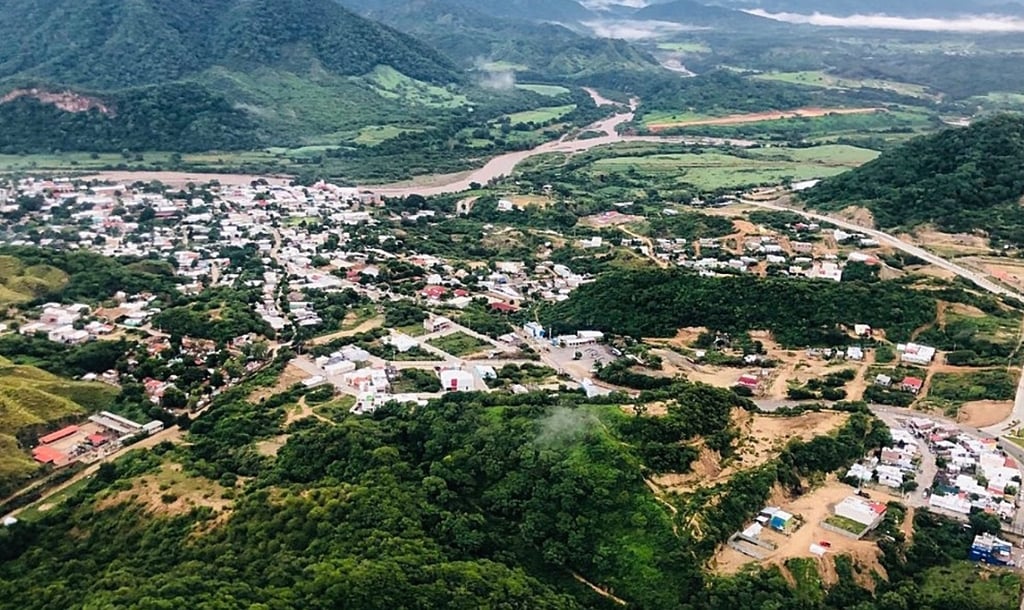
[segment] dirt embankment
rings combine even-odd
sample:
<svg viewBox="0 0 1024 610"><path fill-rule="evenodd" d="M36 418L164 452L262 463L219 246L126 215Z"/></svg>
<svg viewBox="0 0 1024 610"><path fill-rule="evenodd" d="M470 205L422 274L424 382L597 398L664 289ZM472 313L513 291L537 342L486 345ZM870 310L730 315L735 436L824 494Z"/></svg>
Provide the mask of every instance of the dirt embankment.
<svg viewBox="0 0 1024 610"><path fill-rule="evenodd" d="M6 104L22 98L34 99L44 104L52 105L63 111L73 113L80 113L95 110L107 116L115 116L116 114L113 108L97 98L80 95L70 91L54 92L33 88L31 89L15 89L0 98L0 104Z"/></svg>

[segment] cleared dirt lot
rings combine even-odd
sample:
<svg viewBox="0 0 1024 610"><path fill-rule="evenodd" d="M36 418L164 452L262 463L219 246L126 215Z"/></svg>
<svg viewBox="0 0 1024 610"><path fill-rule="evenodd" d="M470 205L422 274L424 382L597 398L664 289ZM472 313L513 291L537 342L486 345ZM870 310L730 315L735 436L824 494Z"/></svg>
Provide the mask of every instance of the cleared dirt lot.
<svg viewBox="0 0 1024 610"><path fill-rule="evenodd" d="M815 558L809 550L811 544L827 540L831 545L825 558L818 560L824 579L835 578L834 564L828 556L842 554L851 555L859 563L884 575L884 570L878 562L880 551L873 541L855 540L829 532L820 527L819 523L831 515L834 505L855 492L852 488L833 479L825 485L801 497L780 504L784 510L803 518L805 524L789 536L765 529L762 538L779 546L763 563L783 565L786 559L797 557ZM719 573L732 574L756 560L723 545L712 561L712 565ZM880 502L899 501L899 498L873 490L871 494L872 499Z"/></svg>
<svg viewBox="0 0 1024 610"><path fill-rule="evenodd" d="M958 411L957 422L971 427L982 428L995 425L1008 419L1013 411L1014 401L995 401L985 400L965 403Z"/></svg>
<svg viewBox="0 0 1024 610"><path fill-rule="evenodd" d="M794 417L779 417L756 415L738 409L733 412L733 421L740 432L735 455L723 464L717 452L702 447L698 461L692 465L692 472L684 474L668 474L652 477L652 482L666 491L688 493L700 487L711 486L726 481L737 472L759 466L776 457L790 440L796 438L807 440L831 432L845 423L850 414L833 412L810 412Z"/></svg>
<svg viewBox="0 0 1024 610"><path fill-rule="evenodd" d="M293 385L302 381L310 377L308 373L299 368L293 364L288 364L282 372L275 385L268 387L261 387L257 389L248 397L248 401L253 402L258 402L269 397L287 390Z"/></svg>

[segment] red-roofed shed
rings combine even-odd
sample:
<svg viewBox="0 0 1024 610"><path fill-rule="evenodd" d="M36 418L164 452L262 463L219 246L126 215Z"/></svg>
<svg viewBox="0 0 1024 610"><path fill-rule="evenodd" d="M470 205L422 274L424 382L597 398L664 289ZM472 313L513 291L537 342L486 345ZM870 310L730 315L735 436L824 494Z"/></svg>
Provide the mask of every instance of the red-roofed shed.
<svg viewBox="0 0 1024 610"><path fill-rule="evenodd" d="M38 441L42 444L48 444L75 434L79 431L79 426L71 425L41 437Z"/></svg>
<svg viewBox="0 0 1024 610"><path fill-rule="evenodd" d="M38 446L32 450L33 458L38 462L42 464L50 464L59 465L67 461L67 456L63 453L49 446Z"/></svg>
<svg viewBox="0 0 1024 610"><path fill-rule="evenodd" d="M89 436L87 440L92 446L97 447L102 445L109 441L108 439L102 435L98 434L94 434Z"/></svg>
<svg viewBox="0 0 1024 610"><path fill-rule="evenodd" d="M490 310L503 313L512 313L518 311L518 308L513 305L507 303L501 302L494 302L490 304Z"/></svg>

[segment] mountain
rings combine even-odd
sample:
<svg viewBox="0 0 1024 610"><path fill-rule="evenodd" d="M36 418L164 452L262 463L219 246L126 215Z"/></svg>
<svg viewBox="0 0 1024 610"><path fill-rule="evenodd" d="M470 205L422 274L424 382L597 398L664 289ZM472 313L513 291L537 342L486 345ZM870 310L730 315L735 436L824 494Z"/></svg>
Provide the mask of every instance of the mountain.
<svg viewBox="0 0 1024 610"><path fill-rule="evenodd" d="M609 72L657 71L660 67L654 58L623 41L590 37L558 24L537 22L539 15L552 13L521 11L498 11L495 3L468 3L461 0L339 0L346 6L369 18L378 20L430 43L463 63L466 68L516 70L541 79L578 79ZM522 18L497 15L502 12L506 14L519 13Z"/></svg>
<svg viewBox="0 0 1024 610"><path fill-rule="evenodd" d="M802 200L810 206L828 210L839 210L852 206L865 206L873 213L877 225L884 228L912 228L924 225L934 225L941 230L951 232L986 231L995 239L1020 243L1024 237L1024 210L1019 203L1024 193L1024 115L1000 115L963 128L951 129L912 140L857 169L827 180L802 195Z"/></svg>
<svg viewBox="0 0 1024 610"><path fill-rule="evenodd" d="M759 9L771 13L824 14L838 16L881 14L911 18L932 17L952 17L966 15L1024 15L1024 4L1011 0L928 0L909 2L892 2L888 0L721 0L716 3L729 7L743 9Z"/></svg>
<svg viewBox="0 0 1024 610"><path fill-rule="evenodd" d="M32 149L67 142L66 149L92 142L106 150L133 148L140 143L174 149L245 148L272 134L279 136L301 127L327 131L338 129L347 117L329 105L390 108L373 76L382 66L425 86L455 84L464 78L454 64L438 51L398 31L356 15L330 0L182 0L172 3L155 0L9 0L0 8L0 149Z"/></svg>
<svg viewBox="0 0 1024 610"><path fill-rule="evenodd" d="M746 13L740 10L719 6L711 6L690 0L674 0L666 3L652 4L640 9L633 14L633 19L668 21L690 25L704 27L726 28L773 27L778 26L778 22Z"/></svg>
<svg viewBox="0 0 1024 610"><path fill-rule="evenodd" d="M172 3L144 0L12 0L0 9L0 79L18 77L103 89L132 87L190 77L216 66L238 69L273 66L296 71L318 68L335 75L363 75L380 65L388 65L411 77L437 83L453 82L456 76L451 64L438 52L401 33L362 18L327 0L183 0Z"/></svg>
<svg viewBox="0 0 1024 610"><path fill-rule="evenodd" d="M593 18L594 13L575 0L481 0L472 4L480 12L491 16L524 20L529 21L550 21L568 23L577 22Z"/></svg>

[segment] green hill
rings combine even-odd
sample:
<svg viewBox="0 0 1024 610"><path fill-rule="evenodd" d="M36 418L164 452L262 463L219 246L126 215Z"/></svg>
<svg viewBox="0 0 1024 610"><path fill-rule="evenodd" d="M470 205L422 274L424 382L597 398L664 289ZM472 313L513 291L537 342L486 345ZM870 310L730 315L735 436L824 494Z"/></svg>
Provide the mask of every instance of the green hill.
<svg viewBox="0 0 1024 610"><path fill-rule="evenodd" d="M55 267L46 264L26 265L15 256L5 255L0 255L0 305L8 305L28 302L38 297L57 292L69 282L67 274Z"/></svg>
<svg viewBox="0 0 1024 610"><path fill-rule="evenodd" d="M442 49L466 67L483 71L518 71L543 80L586 80L590 75L613 71L657 71L659 65L654 58L623 41L588 37L556 23L567 23L595 17L575 2L557 3L528 1L497 3L471 3L460 0L340 0L342 4L372 19L376 19L416 36Z"/></svg>
<svg viewBox="0 0 1024 610"><path fill-rule="evenodd" d="M435 50L398 31L355 15L331 0L184 0L172 3L149 0L13 0L0 5L0 148L8 151L65 149L120 150L127 148L195 150L249 148L271 138L278 141L312 118L311 131L332 132L369 114L393 111L398 104L373 93L371 74L384 65L413 80L441 87L463 79L452 63ZM299 116L288 122L292 109L319 108L326 116ZM328 112L331 100L340 101L347 114ZM290 90L294 97L278 102L274 95Z"/></svg>
<svg viewBox="0 0 1024 610"><path fill-rule="evenodd" d="M674 0L670 2L651 4L635 12L633 18L637 19L669 21L700 27L712 27L718 29L736 29L740 28L779 29L787 27L782 23L729 8L718 6L710 6L691 0Z"/></svg>
<svg viewBox="0 0 1024 610"><path fill-rule="evenodd" d="M1024 191L1024 174L1020 171L1024 158L1024 115L1002 115L978 122L966 128L948 129L939 133L915 139L852 171L827 180L802 195L803 201L812 207L829 210L838 210L852 206L863 206L871 210L878 226L885 228L910 228L931 224L942 230L952 232L987 231L994 239L1019 243L1024 240L1024 211L1019 203Z"/></svg>
<svg viewBox="0 0 1024 610"><path fill-rule="evenodd" d="M47 431L74 420L89 412L94 412L109 407L118 390L105 384L70 381L31 366L17 365L4 358L0 358L0 496L8 494L19 482L36 471L38 467L24 449L26 442Z"/></svg>

